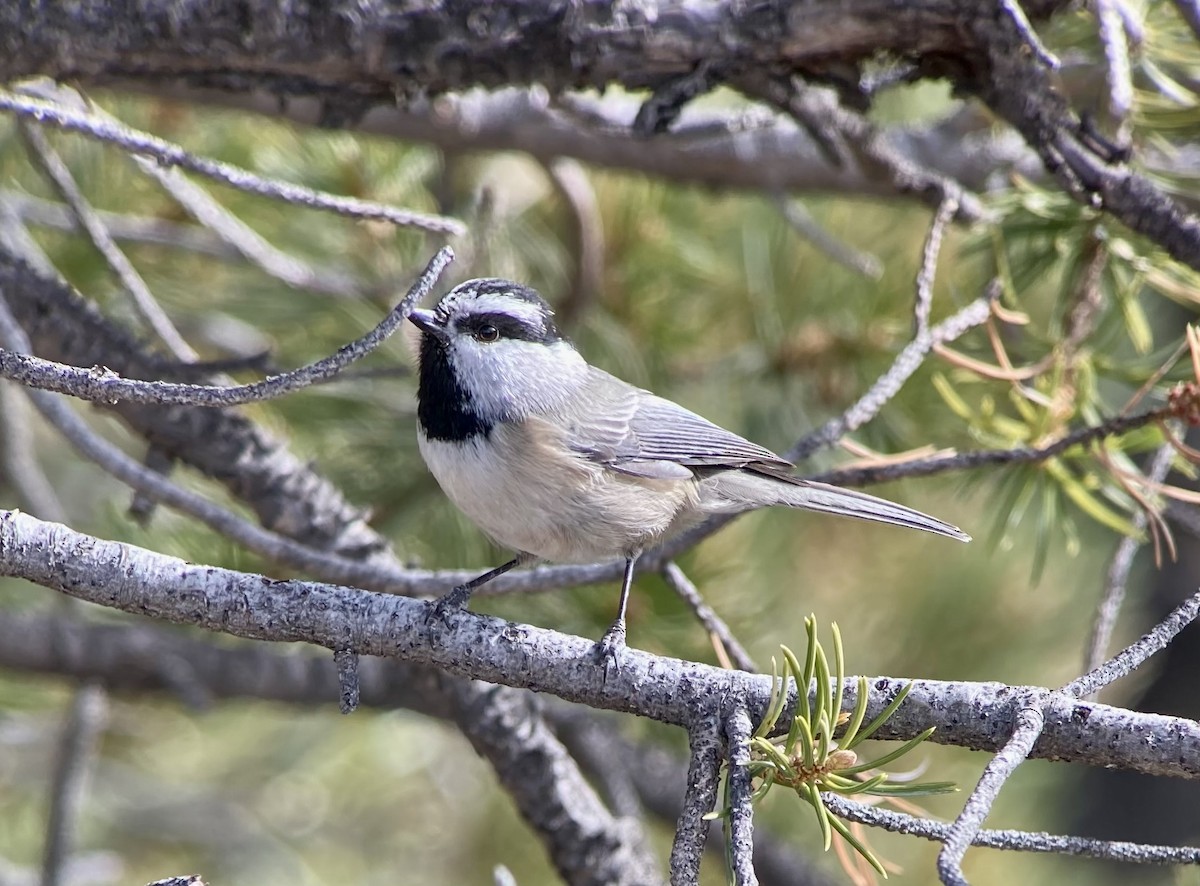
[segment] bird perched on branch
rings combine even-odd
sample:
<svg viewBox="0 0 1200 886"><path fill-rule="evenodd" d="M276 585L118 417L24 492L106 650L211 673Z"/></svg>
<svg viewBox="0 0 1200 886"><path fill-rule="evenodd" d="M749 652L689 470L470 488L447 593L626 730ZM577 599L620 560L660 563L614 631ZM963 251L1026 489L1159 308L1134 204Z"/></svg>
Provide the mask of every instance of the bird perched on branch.
<svg viewBox="0 0 1200 886"><path fill-rule="evenodd" d="M626 561L617 616L598 646L607 659L614 659L624 643L626 607L636 560L650 546L713 515L734 514L777 504L925 530L966 542L971 538L954 526L920 512L867 494L792 477L788 461L676 404L590 365L555 325L551 308L536 291L506 279L467 280L445 295L433 310L413 309L408 317L420 330L418 408L419 448L429 468L451 501L497 543L518 553L512 560L452 590L437 602L440 615L465 606L474 589L528 561L587 562L618 557Z"/></svg>

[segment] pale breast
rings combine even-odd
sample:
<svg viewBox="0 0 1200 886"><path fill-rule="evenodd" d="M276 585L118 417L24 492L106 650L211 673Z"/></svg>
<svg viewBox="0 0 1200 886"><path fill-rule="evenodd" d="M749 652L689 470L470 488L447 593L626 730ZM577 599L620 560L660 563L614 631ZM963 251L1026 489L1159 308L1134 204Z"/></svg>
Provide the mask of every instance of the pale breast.
<svg viewBox="0 0 1200 886"><path fill-rule="evenodd" d="M555 437L558 429L540 419L530 419L518 425L498 424L485 439L482 435L463 442L436 441L418 437L422 456L449 499L498 544L556 562L583 562L619 556L644 548L672 530L696 510L697 487L693 480L655 480L624 475L569 452Z"/></svg>

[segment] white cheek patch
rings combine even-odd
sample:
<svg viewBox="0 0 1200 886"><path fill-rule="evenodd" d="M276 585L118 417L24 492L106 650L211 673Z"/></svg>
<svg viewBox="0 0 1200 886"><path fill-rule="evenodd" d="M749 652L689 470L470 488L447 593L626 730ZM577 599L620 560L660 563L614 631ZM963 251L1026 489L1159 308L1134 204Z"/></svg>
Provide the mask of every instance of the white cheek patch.
<svg viewBox="0 0 1200 886"><path fill-rule="evenodd" d="M490 344L460 337L454 344L454 359L460 382L469 393L472 405L481 418L488 421L510 421L534 414L542 414L560 407L586 379L587 364L575 349L564 341L550 345L512 340L504 340Z"/></svg>

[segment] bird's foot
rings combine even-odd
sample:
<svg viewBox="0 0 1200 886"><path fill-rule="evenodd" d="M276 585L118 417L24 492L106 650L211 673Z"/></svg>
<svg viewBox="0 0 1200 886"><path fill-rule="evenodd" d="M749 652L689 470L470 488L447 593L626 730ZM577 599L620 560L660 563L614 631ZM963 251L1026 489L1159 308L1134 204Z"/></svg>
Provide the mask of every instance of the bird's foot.
<svg viewBox="0 0 1200 886"><path fill-rule="evenodd" d="M604 665L606 678L609 673L620 673L620 656L626 647L626 627L623 620L617 620L608 629L600 640L596 643L595 652L598 663Z"/></svg>
<svg viewBox="0 0 1200 886"><path fill-rule="evenodd" d="M458 585L432 603L426 615L425 622L429 624L436 621L447 627L451 617L455 614L464 610L470 598L472 589L465 585Z"/></svg>

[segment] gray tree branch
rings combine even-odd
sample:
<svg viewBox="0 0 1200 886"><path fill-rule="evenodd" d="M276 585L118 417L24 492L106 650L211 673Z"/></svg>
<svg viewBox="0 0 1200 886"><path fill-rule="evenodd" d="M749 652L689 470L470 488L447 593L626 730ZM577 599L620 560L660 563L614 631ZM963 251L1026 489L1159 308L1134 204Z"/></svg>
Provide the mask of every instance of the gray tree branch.
<svg viewBox="0 0 1200 886"><path fill-rule="evenodd" d="M366 524L366 513L350 505L336 488L307 463L288 452L286 445L235 411L182 406L172 407L119 403L109 407L151 445L223 484L231 494L251 507L265 528L277 529L314 548L374 562L392 562L387 542ZM0 245L0 285L17 320L28 334L34 352L45 358L82 367L105 366L122 376L138 379L176 379L176 364L149 352L142 344L103 316L60 279L37 271Z"/></svg>
<svg viewBox="0 0 1200 886"><path fill-rule="evenodd" d="M312 706L329 705L337 690L335 673L326 655L280 653L262 645L231 645L186 635L165 626L134 623L89 623L58 614L9 614L0 620L0 668L98 681L118 693L171 693L188 705L199 700L251 698ZM587 710L560 703L545 710L562 741L580 758L587 756L579 746L602 737L611 743L645 807L665 820L675 820L684 808L683 793L696 798L687 817L696 821L713 805L722 753L718 716L710 716L707 726L693 731L705 737L693 750L706 761L688 776L674 753L657 743L633 744ZM975 837L974 846L1164 864L1196 863L1200 850L1083 839L1025 832L981 830ZM434 717L452 717L447 696L425 691L439 677L429 668L370 656L361 665L362 702L366 706L387 710L403 707ZM853 802L826 794L824 802L845 819L934 840L944 840L951 825ZM755 867L763 882L806 884L827 882L781 842L765 838L756 830ZM683 883L696 868L684 860L693 856L697 831L680 828L675 839L681 854L673 855L672 872ZM186 671L192 684L183 691L169 671Z"/></svg>
<svg viewBox="0 0 1200 886"><path fill-rule="evenodd" d="M664 882L636 819L616 817L606 808L542 716L539 703L533 695L478 681L457 679L435 671L424 672L429 695L442 695L450 702L452 718L476 750L493 765L503 787L546 848L553 863L566 882L583 886L653 886Z"/></svg>
<svg viewBox="0 0 1200 886"><path fill-rule="evenodd" d="M431 666L456 675L545 692L595 708L633 713L687 729L716 697L728 704L745 703L753 721L759 718L770 696L770 678L628 650L619 673L604 678L592 641L471 613L454 614L445 624L427 622L429 606L410 599L303 581L277 581L221 568L198 566L129 545L96 539L15 511L0 512L0 571L104 606L253 639L308 643ZM1044 710L1046 726L1030 756L1188 778L1200 777L1200 723L1082 702L1052 690L999 684L915 681L909 697L878 734L881 739L908 739L930 726L939 727L932 740L982 750L998 750L1012 733L1017 712L1032 693ZM908 681L879 676L871 679L867 717L874 717ZM853 706L855 693L849 680L844 704ZM1156 736L1153 744L1141 740L1150 731Z"/></svg>
<svg viewBox="0 0 1200 886"><path fill-rule="evenodd" d="M948 76L1013 124L1072 193L1105 209L1191 266L1200 268L1200 221L1116 157L1100 155L1063 97L1051 86L1046 58L1026 19L1041 20L1067 5L1057 0L1024 3L1019 17L988 1L921 0L906 5L902 16L882 0L793 4L777 0L749 5L696 6L672 2L569 3L498 0L488 4L368 5L349 16L336 6L315 6L303 18L268 0L249 5L231 0L204 4L147 0L118 11L101 2L68 12L66 7L0 8L0 81L37 75L119 87L172 84L238 93L262 89L279 99L305 97L321 103L324 125L347 125L379 105L392 106L401 97L538 84L552 94L591 88L657 89L691 76L704 64L707 86L724 81L795 114L804 125L804 111L792 104L799 86L779 95L777 85L797 76L846 83L845 73L882 54L909 60L923 76ZM936 180L914 165L907 173L900 164L890 172L893 187L925 193ZM862 143L864 157L878 162L874 134Z"/></svg>

